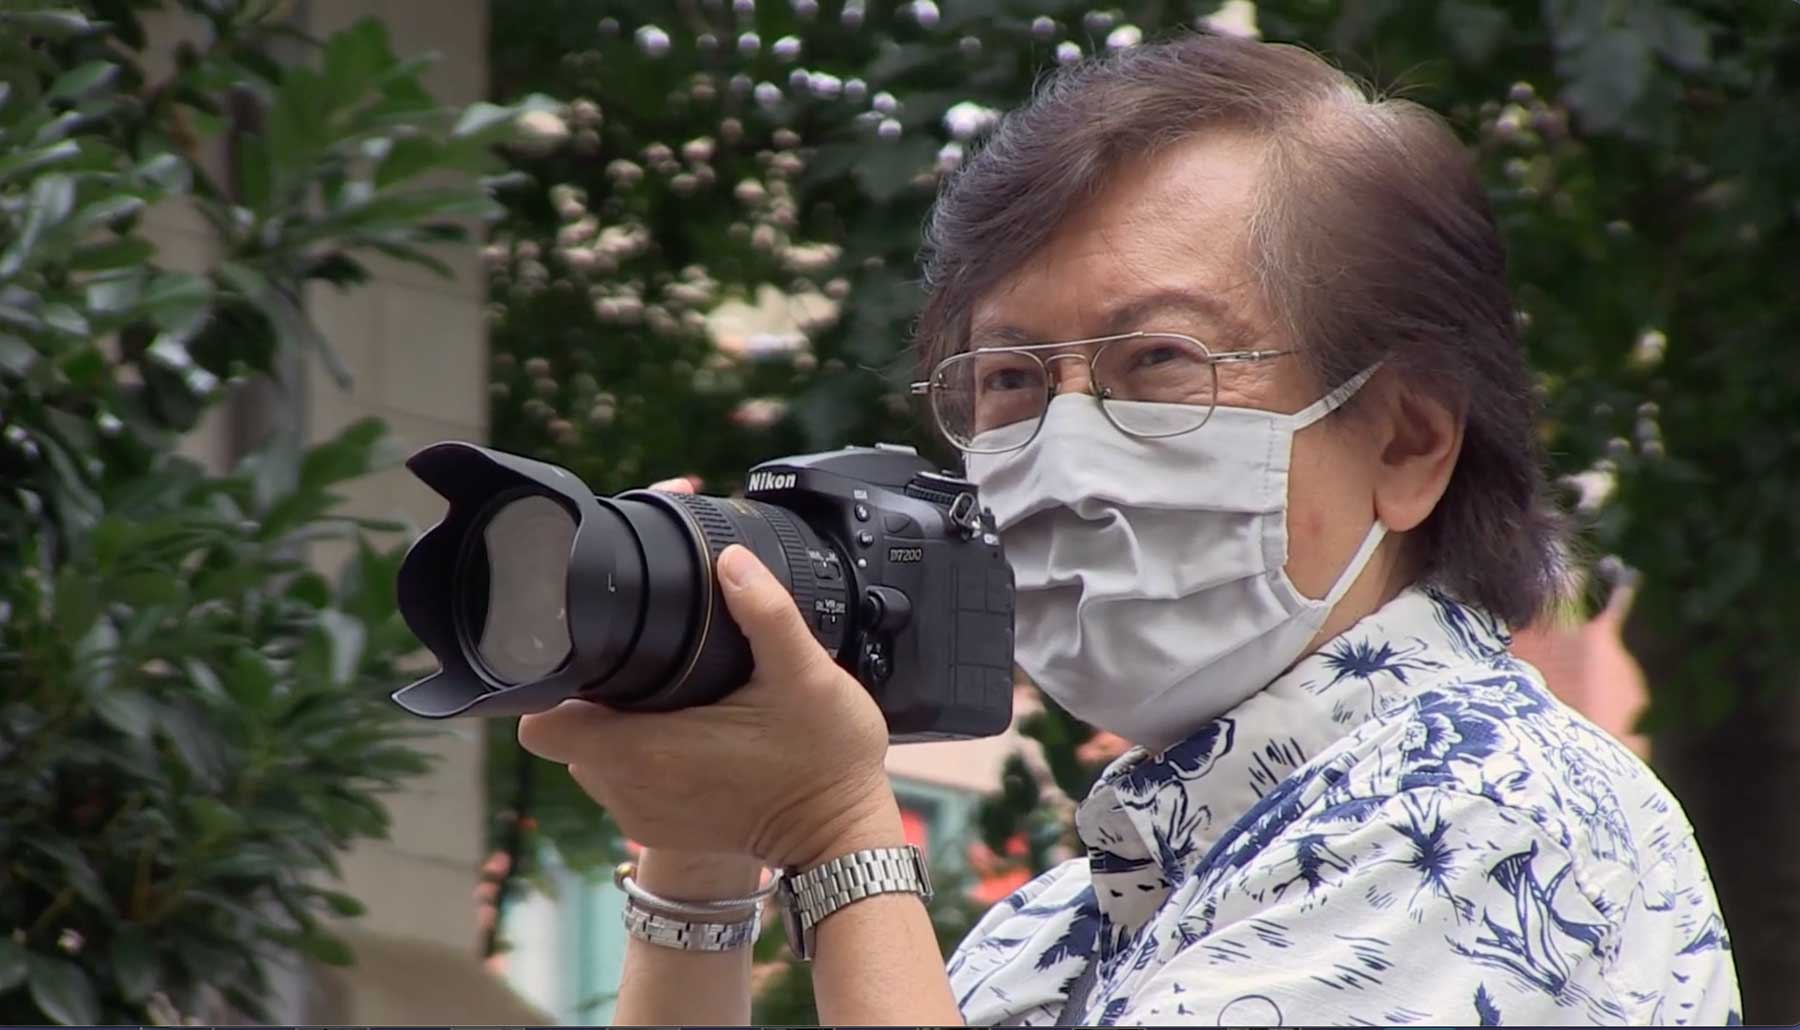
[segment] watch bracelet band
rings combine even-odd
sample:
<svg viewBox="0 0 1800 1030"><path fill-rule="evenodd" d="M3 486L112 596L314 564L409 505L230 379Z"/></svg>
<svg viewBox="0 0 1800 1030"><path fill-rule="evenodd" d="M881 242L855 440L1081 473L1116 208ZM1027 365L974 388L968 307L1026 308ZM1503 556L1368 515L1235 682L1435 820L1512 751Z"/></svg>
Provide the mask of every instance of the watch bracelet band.
<svg viewBox="0 0 1800 1030"><path fill-rule="evenodd" d="M928 901L934 896L928 869L921 850L912 845L869 849L840 856L804 872L787 871L782 879L783 912L789 923L790 945L801 959L811 959L814 928L826 917L859 900L886 893L913 893Z"/></svg>
<svg viewBox="0 0 1800 1030"><path fill-rule="evenodd" d="M629 936L653 945L676 950L714 952L732 951L752 945L758 938L761 926L761 909L754 909L748 918L732 922L701 922L681 920L654 912L628 896L623 912L623 922Z"/></svg>

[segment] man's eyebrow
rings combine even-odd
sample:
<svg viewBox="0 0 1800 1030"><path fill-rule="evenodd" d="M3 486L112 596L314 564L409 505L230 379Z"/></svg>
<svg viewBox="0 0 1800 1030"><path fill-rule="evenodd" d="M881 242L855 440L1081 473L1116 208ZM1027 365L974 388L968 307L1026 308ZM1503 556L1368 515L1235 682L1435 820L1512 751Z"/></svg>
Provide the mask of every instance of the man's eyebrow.
<svg viewBox="0 0 1800 1030"><path fill-rule="evenodd" d="M1111 308L1100 321L1101 334L1123 333L1136 330L1155 329L1193 333L1208 344L1233 345L1253 339L1256 335L1247 324L1237 319L1224 301L1210 295L1177 289L1164 289L1126 299ZM1185 320L1185 324L1161 324L1169 315Z"/></svg>
<svg viewBox="0 0 1800 1030"><path fill-rule="evenodd" d="M968 341L971 348L1024 345L1068 339L1105 336L1140 330L1161 330L1193 334L1204 342L1221 348L1242 345L1258 336L1248 325L1235 317L1227 304L1215 297L1178 289L1162 289L1124 300L1108 308L1090 333L1064 333L1049 337L1009 324L980 325L973 328Z"/></svg>

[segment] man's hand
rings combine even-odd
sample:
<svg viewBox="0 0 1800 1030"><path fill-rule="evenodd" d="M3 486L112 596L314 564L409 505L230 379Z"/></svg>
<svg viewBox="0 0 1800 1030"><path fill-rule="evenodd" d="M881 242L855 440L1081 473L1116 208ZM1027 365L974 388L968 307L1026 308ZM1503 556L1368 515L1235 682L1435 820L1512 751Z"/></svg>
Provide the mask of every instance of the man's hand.
<svg viewBox="0 0 1800 1030"><path fill-rule="evenodd" d="M756 671L744 687L714 704L668 713L629 713L578 699L520 721L519 740L528 751L567 765L582 787L609 810L625 834L650 848L751 855L771 867L809 866L848 849L902 842L886 839L897 820L884 768L887 729L873 698L816 642L787 590L746 548L733 545L718 558L718 580L731 613L751 645Z"/></svg>

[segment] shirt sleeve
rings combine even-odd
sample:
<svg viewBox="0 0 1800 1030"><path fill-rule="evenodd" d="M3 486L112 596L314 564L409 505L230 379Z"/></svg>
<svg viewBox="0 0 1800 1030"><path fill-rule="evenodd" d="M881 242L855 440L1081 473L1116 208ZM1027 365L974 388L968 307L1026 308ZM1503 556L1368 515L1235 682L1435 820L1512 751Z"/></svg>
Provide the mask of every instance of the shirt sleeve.
<svg viewBox="0 0 1800 1030"><path fill-rule="evenodd" d="M1602 977L1616 936L1608 919L1575 881L1573 859L1551 830L1478 794L1424 787L1379 799L1348 802L1295 822L1234 866L1229 839L1208 867L1170 898L1183 912L1128 948L1102 980L1110 986L1092 999L1088 1015L1104 1025L1483 1025L1622 1024L1632 1015Z"/></svg>

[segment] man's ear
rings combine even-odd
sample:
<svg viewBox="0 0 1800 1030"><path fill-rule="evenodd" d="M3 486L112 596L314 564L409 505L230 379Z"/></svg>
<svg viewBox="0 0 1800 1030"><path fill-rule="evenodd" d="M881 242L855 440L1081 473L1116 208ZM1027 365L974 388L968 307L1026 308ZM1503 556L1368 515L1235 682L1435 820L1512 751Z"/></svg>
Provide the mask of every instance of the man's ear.
<svg viewBox="0 0 1800 1030"><path fill-rule="evenodd" d="M1408 532L1423 523L1441 500L1460 454L1464 431L1463 407L1407 385L1392 373L1383 373L1368 385L1375 388L1375 410L1368 413L1380 421L1376 435L1380 448L1376 456L1375 500L1376 514L1391 532Z"/></svg>

